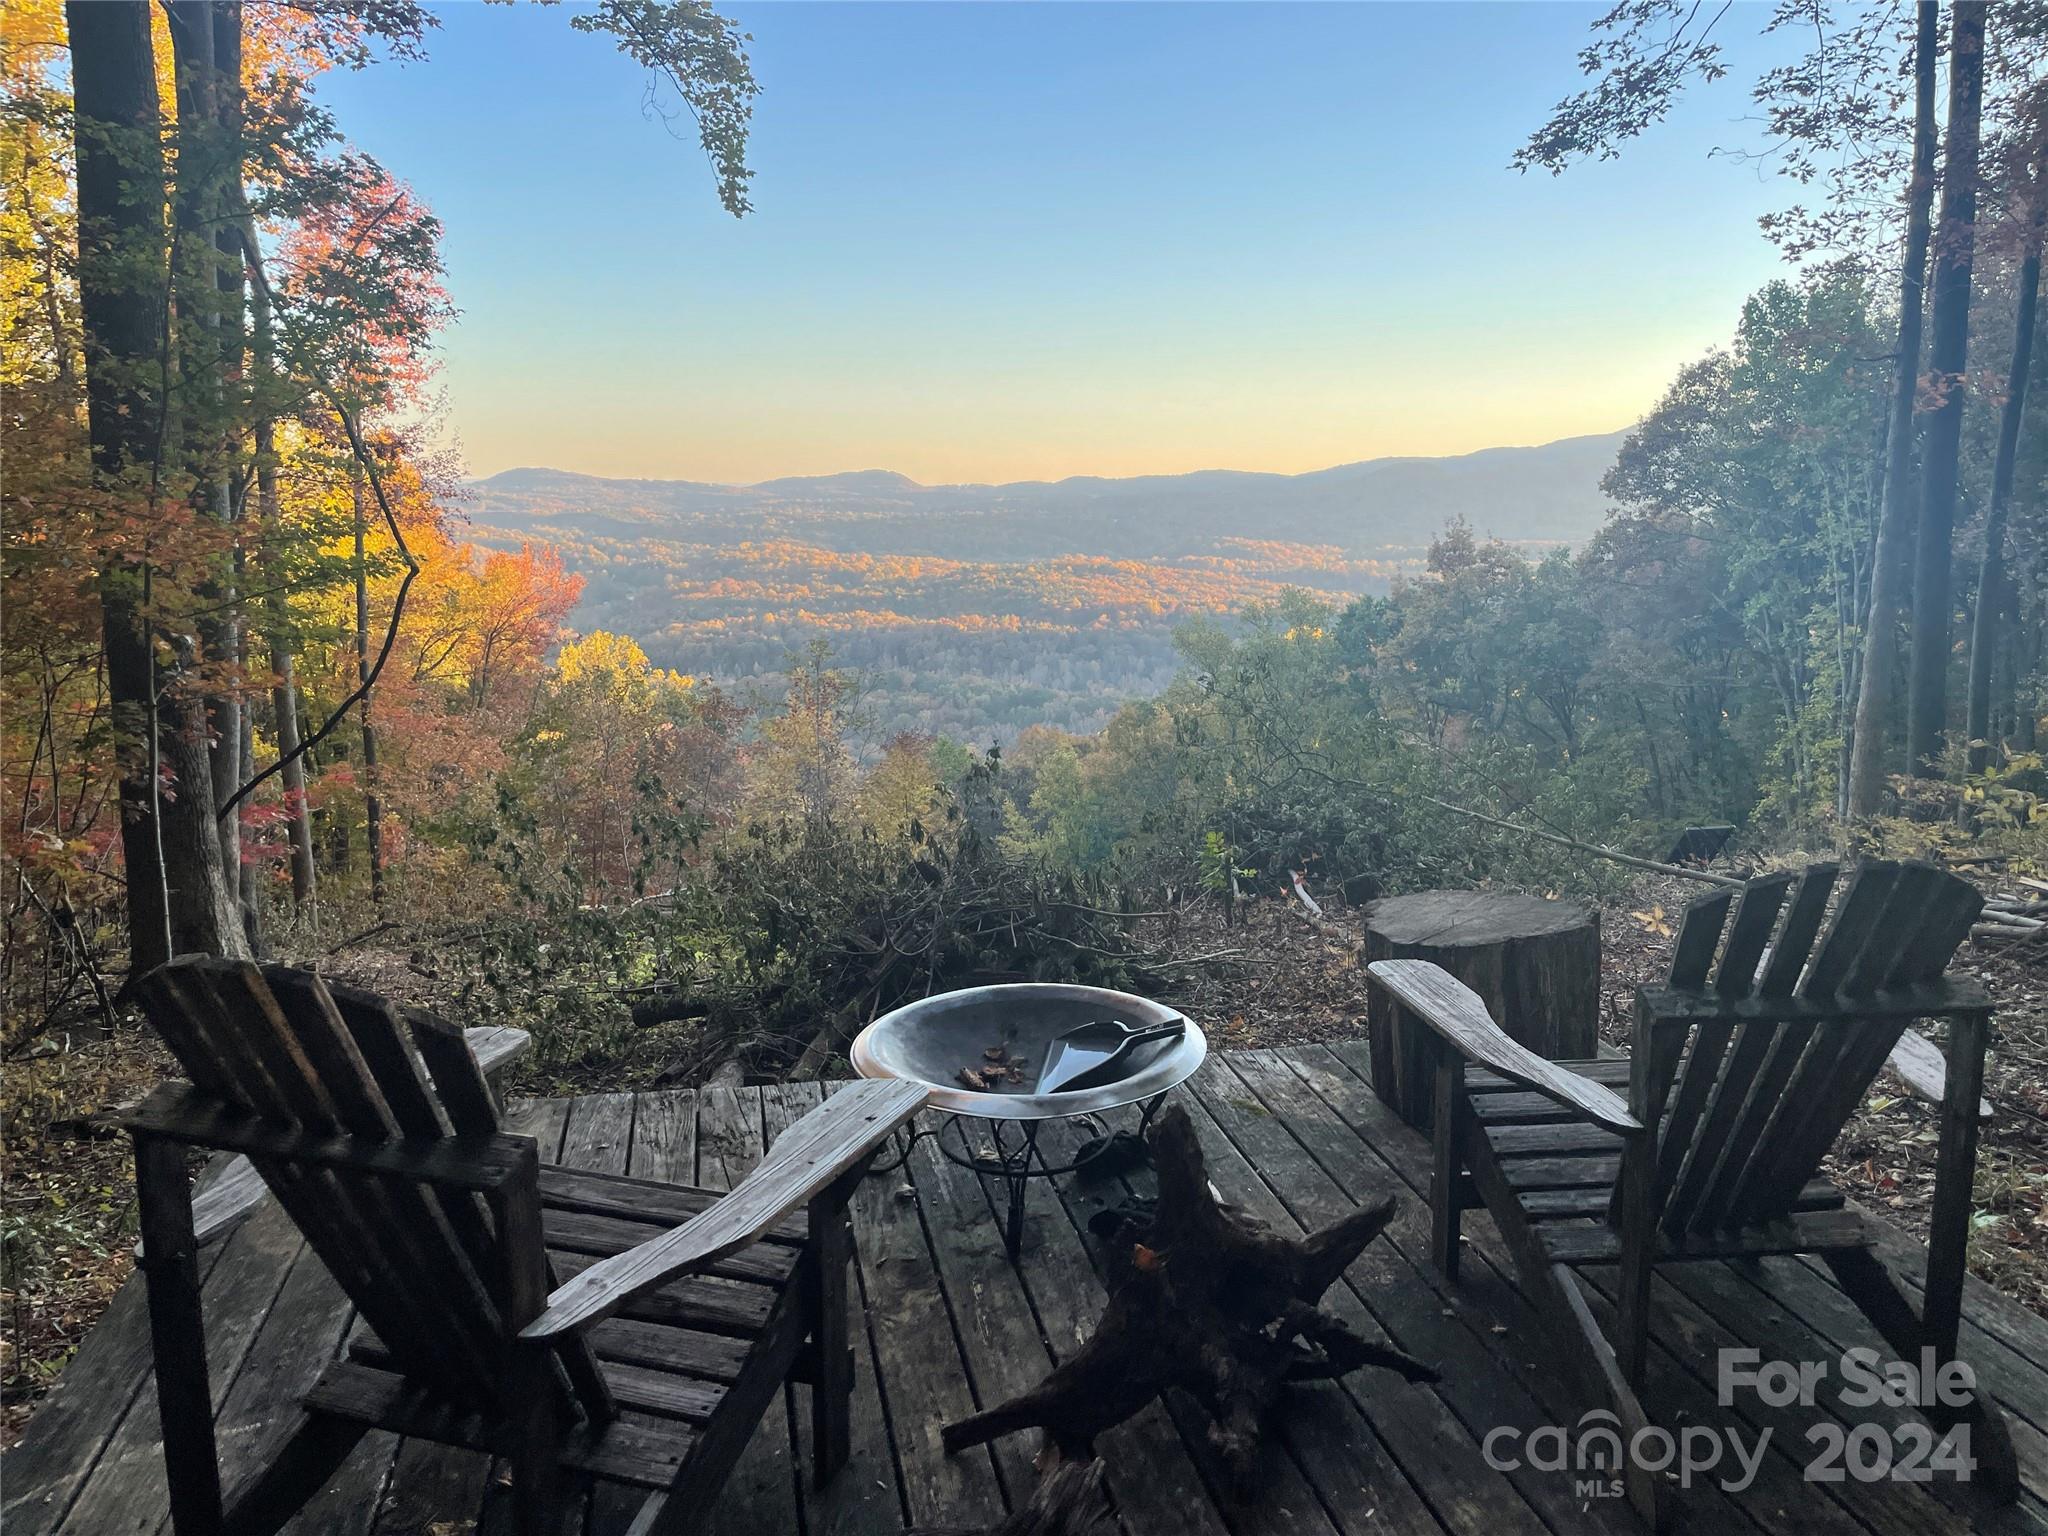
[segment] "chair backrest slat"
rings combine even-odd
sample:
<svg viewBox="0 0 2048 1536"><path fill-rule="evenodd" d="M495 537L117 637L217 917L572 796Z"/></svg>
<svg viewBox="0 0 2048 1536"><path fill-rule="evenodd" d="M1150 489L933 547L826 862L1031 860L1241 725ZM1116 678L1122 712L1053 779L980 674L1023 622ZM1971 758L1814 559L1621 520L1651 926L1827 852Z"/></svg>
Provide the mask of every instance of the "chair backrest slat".
<svg viewBox="0 0 2048 1536"><path fill-rule="evenodd" d="M1670 1234L1765 1221L1789 1212L1907 1025L1904 1017L1865 1017L1858 1003L1894 986L1936 984L1982 903L1970 884L1929 864L1868 861L1855 867L1829 911L1838 869L1829 863L1810 866L1788 892L1789 875L1751 881L1732 908L1722 893L1695 904L1675 946L1672 990L1692 993L1679 1014L1661 1020L1645 1012L1636 1049L1654 1051L1650 1074L1663 1073L1689 1034L1659 1138L1654 1198L1658 1222ZM1755 1017L1752 1010L1791 997L1808 1006L1794 1018ZM1706 957L1718 944L1723 953L1711 987L1720 1004L1707 1009Z"/></svg>
<svg viewBox="0 0 2048 1536"><path fill-rule="evenodd" d="M1907 934L1883 983L1891 989L1939 981L1956 949L1966 939L1984 905L1983 894L1968 882L1950 877L1930 904L1918 928Z"/></svg>
<svg viewBox="0 0 2048 1536"><path fill-rule="evenodd" d="M1878 927L1902 874L1901 865L1888 861L1865 861L1853 869L1826 932L1816 948L1795 995L1824 1001L1835 996Z"/></svg>
<svg viewBox="0 0 2048 1536"><path fill-rule="evenodd" d="M252 1114L330 1132L334 1128L310 1099L316 1118L304 1120L281 1109L284 1097L254 1042L242 1036L221 993L226 963L201 957L180 957L143 978L138 990L154 1026L198 1088ZM403 1296L381 1281L387 1267L380 1252L384 1224L358 1215L355 1190L331 1172L258 1157L252 1163L329 1270L367 1320L392 1347L417 1357L437 1348L437 1340L416 1321Z"/></svg>
<svg viewBox="0 0 2048 1536"><path fill-rule="evenodd" d="M448 1135L451 1128L416 1057L394 1009L385 999L368 991L328 980L324 987L402 1134L410 1138ZM305 975L270 965L263 970L281 999L287 1000L296 976Z"/></svg>
<svg viewBox="0 0 2048 1536"><path fill-rule="evenodd" d="M325 987L405 1137L446 1137L452 1128L414 1052L395 1007L376 993L329 981ZM477 1274L490 1283L499 1268L487 1205L479 1195L443 1190L433 1195ZM265 969L280 997L288 998L293 974L271 966ZM502 1316L503 1297L497 1299Z"/></svg>
<svg viewBox="0 0 2048 1536"><path fill-rule="evenodd" d="M1698 1128L1708 1112L1736 1026L1730 1021L1711 1021L1695 1030L1680 1071L1668 1119L1661 1130L1655 1200L1669 1214L1688 1162L1700 1157ZM1727 937L1713 980L1713 991L1724 997L1743 997L1755 986L1758 968L1793 876L1787 872L1750 882L1739 894L1727 924ZM1726 912L1726 900L1715 901L1710 911ZM1699 948L1712 948L1701 939Z"/></svg>
<svg viewBox="0 0 2048 1536"><path fill-rule="evenodd" d="M1713 982L1714 990L1723 997L1746 997L1756 988L1758 969L1794 876L1788 872L1749 881L1740 894L1729 926L1727 941Z"/></svg>
<svg viewBox="0 0 2048 1536"><path fill-rule="evenodd" d="M1731 1021L1711 1020L1696 1028L1679 1077L1669 1117L1660 1131L1656 1194L1657 1205L1667 1208L1689 1156L1698 1155L1698 1127L1706 1111L1736 1027Z"/></svg>
<svg viewBox="0 0 2048 1536"><path fill-rule="evenodd" d="M1951 878L1933 864L1914 861L1900 864L1889 895L1862 948L1835 987L1838 997L1867 997L1884 988L1908 936L1919 932L1931 906L1937 902Z"/></svg>
<svg viewBox="0 0 2048 1536"><path fill-rule="evenodd" d="M1785 920L1772 946L1756 991L1760 996L1790 996L1806 963L1827 908L1837 870L1833 863L1818 863L1806 867L1788 905Z"/></svg>
<svg viewBox="0 0 2048 1536"><path fill-rule="evenodd" d="M198 1088L256 1115L320 1132L378 1142L470 1135L498 1130L496 1103L460 1030L408 1016L374 994L344 988L339 998L312 972L185 956L145 978L141 992L154 1022ZM508 1253L488 1208L479 1198L414 1179L366 1175L269 1159L255 1161L263 1177L402 1369L448 1397L491 1411L498 1408L516 1331L502 1308L532 1311L534 1276L547 1274L539 1237L538 1210L519 1212L518 1258ZM563 1346L588 1356L588 1344L578 1338Z"/></svg>
<svg viewBox="0 0 2048 1536"><path fill-rule="evenodd" d="M499 1267L493 1254L473 1254L457 1237L438 1192L424 1183L378 1179L369 1202L387 1212L393 1224L388 1237L406 1272L424 1279L431 1288L415 1298L415 1306L447 1331L446 1344L493 1383L503 1375L507 1334L484 1276ZM373 1141L394 1140L401 1134L399 1119L324 983L313 973L276 967L266 976L245 970L252 992L261 989L270 1000L276 1025L296 1032L338 1109L345 1132ZM445 1135L438 1117L429 1115L422 1134L437 1138Z"/></svg>
<svg viewBox="0 0 2048 1536"><path fill-rule="evenodd" d="M1684 912L1675 942L1667 985L1678 990L1694 990L1704 985L1719 941L1723 924L1733 899L1733 892L1717 890L1690 903Z"/></svg>
<svg viewBox="0 0 2048 1536"><path fill-rule="evenodd" d="M1740 1220L1761 1222L1789 1211L1908 1024L1904 1018L1855 1018L1819 1027L1784 1092L1779 1113L1754 1151L1743 1189L1738 1191L1731 1211ZM1917 933L1954 885L1965 885L1931 864L1915 862L1896 866L1883 909L1835 992L1845 1011L1853 1014L1852 1001L1878 992L1906 935Z"/></svg>
<svg viewBox="0 0 2048 1536"><path fill-rule="evenodd" d="M423 1011L403 1010L408 1029L454 1131L459 1135L484 1134L499 1130L501 1118L496 1098L462 1030Z"/></svg>
<svg viewBox="0 0 2048 1536"><path fill-rule="evenodd" d="M1673 1234L1690 1227L1700 1213L1727 1150L1735 1144L1735 1132L1752 1087L1775 1038L1775 1025L1746 1021L1734 1026L1716 1083L1686 1151L1682 1173L1673 1187L1662 1191L1662 1224Z"/></svg>
<svg viewBox="0 0 2048 1536"><path fill-rule="evenodd" d="M426 1190L417 1182L337 1173L334 1183L346 1200L341 1210L320 1222L332 1243L355 1243L373 1269L371 1284L402 1295L412 1319L410 1348L398 1345L441 1390L470 1402L490 1402L501 1373L504 1334L483 1289ZM246 1041L261 1042L292 1080L277 1084L286 1101L321 1104L333 1120L315 1128L377 1142L396 1140L398 1125L318 976L282 970L268 979L252 964L227 962L215 970L216 991Z"/></svg>
<svg viewBox="0 0 2048 1536"><path fill-rule="evenodd" d="M1685 908L1675 940L1666 984L1675 989L1691 991L1705 986L1735 894L1722 888L1696 899ZM1683 1057L1685 1044L1683 1032L1667 1028L1646 1027L1639 1015L1630 1086L1630 1112L1646 1126L1661 1122ZM1610 1205L1610 1214L1618 1219L1622 1192L1618 1185ZM1674 1113L1683 1115L1687 1108L1685 1088L1682 1083Z"/></svg>

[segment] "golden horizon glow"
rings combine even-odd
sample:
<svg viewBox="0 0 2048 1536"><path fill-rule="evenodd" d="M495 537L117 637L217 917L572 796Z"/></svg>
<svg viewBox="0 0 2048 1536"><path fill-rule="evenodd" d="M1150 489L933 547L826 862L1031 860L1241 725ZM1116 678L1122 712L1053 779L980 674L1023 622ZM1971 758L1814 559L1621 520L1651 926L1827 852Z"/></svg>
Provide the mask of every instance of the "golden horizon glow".
<svg viewBox="0 0 2048 1536"><path fill-rule="evenodd" d="M497 413L471 426L462 445L469 474L482 478L511 468L546 468L613 479L680 480L741 486L782 478L881 470L903 474L925 485L1055 481L1075 476L1114 478L1221 470L1291 475L1387 457L1454 457L1495 447L1522 447L1625 430L1649 412L1676 363L1657 361L1625 375L1606 373L1603 389L1548 390L1539 398L1472 386L1437 399L1423 387L1394 402L1340 389L1286 398L1219 400L1220 409L1169 412L1170 401L1091 402L1083 408L1042 402L990 421L983 399L931 404L914 414L874 408L806 411L809 401L794 397L769 410L738 399L673 401L637 413L615 399L566 410L558 398L547 422Z"/></svg>

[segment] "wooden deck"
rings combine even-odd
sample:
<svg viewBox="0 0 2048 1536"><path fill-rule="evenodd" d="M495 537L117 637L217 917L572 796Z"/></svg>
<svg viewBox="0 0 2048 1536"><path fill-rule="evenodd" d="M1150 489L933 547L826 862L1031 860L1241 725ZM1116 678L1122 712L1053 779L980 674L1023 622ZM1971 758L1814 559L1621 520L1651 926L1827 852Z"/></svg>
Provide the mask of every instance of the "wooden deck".
<svg viewBox="0 0 2048 1536"><path fill-rule="evenodd" d="M1444 1384L1422 1389L1375 1372L1296 1394L1254 1500L1235 1500L1219 1489L1198 1416L1183 1403L1158 1403L1103 1442L1117 1515L1130 1536L1352 1536L1356 1533L1636 1531L1622 1500L1581 1498L1570 1472L1491 1471L1481 1447L1490 1430L1575 1423L1586 1406L1567 1393L1483 1216L1471 1219L1467 1275L1447 1291L1427 1265L1427 1147L1372 1097L1363 1042L1222 1056L1186 1092L1223 1195L1282 1226L1311 1225L1391 1189L1407 1197L1395 1222L1328 1298L1351 1322L1441 1366ZM905 1171L869 1179L857 1202L859 1326L854 1463L824 1492L809 1487L802 1387L761 1428L704 1528L728 1536L840 1536L991 1522L1032 1488L1031 1435L948 1459L938 1449L941 1423L1032 1383L1090 1332L1103 1299L1085 1229L1090 1214L1135 1192L1114 1178L1033 1185L1021 1265L1008 1264L983 1182L921 1141ZM1902 1482L1806 1483L1809 1428L1896 1415L1844 1407L1831 1378L1816 1408L1767 1409L1745 1394L1732 1409L1715 1405L1716 1351L1749 1344L1769 1359L1828 1361L1876 1337L1818 1267L1776 1258L1750 1268L1708 1263L1665 1270L1648 1407L1659 1424L1735 1426L1747 1445L1773 1431L1755 1486L1735 1496L1696 1484L1683 1500L1692 1530L1832 1536L1970 1530L1950 1488ZM132 1282L92 1333L0 1471L7 1536L155 1532L167 1528L143 1300ZM265 1435L340 1344L349 1319L337 1289L272 1204L203 1254L210 1353L225 1474L231 1484L259 1461ZM567 1164L723 1187L820 1094L809 1086L585 1097L527 1105L522 1125ZM483 1458L373 1435L292 1531L458 1535L501 1514ZM1972 1281L1963 1353L2009 1409L2028 1493L2022 1505L1976 1528L2048 1530L2048 1323ZM618 1513L601 1500L576 1514L583 1529L611 1536ZM1040 1144L1058 1162L1082 1133L1059 1125ZM1897 1243L1887 1256L1911 1270L1914 1254Z"/></svg>

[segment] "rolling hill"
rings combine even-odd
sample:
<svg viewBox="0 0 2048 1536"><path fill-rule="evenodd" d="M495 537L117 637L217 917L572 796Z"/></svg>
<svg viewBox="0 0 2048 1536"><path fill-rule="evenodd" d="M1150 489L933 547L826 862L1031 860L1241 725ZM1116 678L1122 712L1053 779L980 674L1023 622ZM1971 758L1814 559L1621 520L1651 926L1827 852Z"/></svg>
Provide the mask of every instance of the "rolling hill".
<svg viewBox="0 0 2048 1536"><path fill-rule="evenodd" d="M548 540L589 583L574 622L633 634L656 660L740 689L771 689L788 652L823 632L847 666L868 671L880 731L925 730L978 740L1007 739L1028 723L1094 730L1125 700L1157 691L1173 673L1172 626L1191 617L1226 614L1295 585L1342 601L1418 569L1429 538L1460 515L1478 531L1534 547L1585 540L1607 511L1598 484L1625 434L1615 433L1443 458L1382 458L1296 475L1224 471L984 485L926 485L883 469L748 484L611 479L542 468L511 469L472 484L470 514L479 540L496 546Z"/></svg>

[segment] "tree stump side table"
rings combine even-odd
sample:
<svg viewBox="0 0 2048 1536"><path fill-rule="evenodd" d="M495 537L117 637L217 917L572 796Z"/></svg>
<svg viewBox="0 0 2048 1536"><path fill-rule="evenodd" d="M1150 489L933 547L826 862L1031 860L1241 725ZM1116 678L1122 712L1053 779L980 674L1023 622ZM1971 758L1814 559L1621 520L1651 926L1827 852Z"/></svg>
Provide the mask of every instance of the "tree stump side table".
<svg viewBox="0 0 2048 1536"><path fill-rule="evenodd" d="M1600 948L1597 912L1583 904L1505 892L1437 891L1383 899L1366 908L1367 960L1411 958L1434 962L1472 988L1504 1031L1533 1051L1552 1060L1592 1058L1598 1051ZM1403 1012L1380 987L1368 987L1368 1023L1374 1084L1380 1098L1413 1126L1427 1130L1433 1119L1434 1036Z"/></svg>

